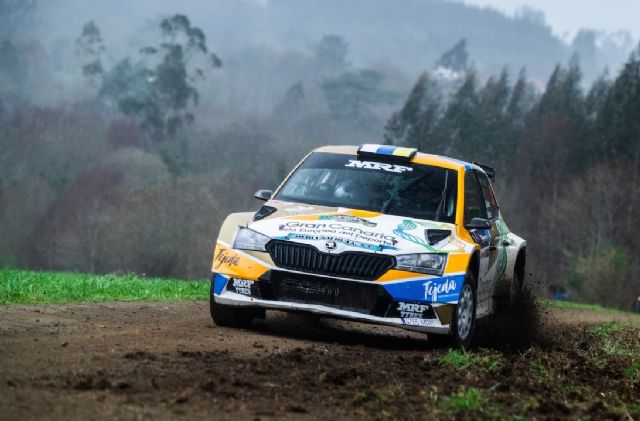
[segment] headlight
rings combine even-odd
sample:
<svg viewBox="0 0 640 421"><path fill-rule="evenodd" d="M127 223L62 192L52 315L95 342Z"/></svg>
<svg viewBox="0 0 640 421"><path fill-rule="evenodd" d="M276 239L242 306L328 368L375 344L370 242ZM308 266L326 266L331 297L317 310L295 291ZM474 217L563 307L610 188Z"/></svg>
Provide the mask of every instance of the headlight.
<svg viewBox="0 0 640 421"><path fill-rule="evenodd" d="M241 227L238 231L235 240L233 247L234 249L247 250L265 251L265 246L271 239L271 238L248 228Z"/></svg>
<svg viewBox="0 0 640 421"><path fill-rule="evenodd" d="M446 254L424 253L426 254L409 254L396 256L397 263L396 268L398 269L429 274L442 275L446 264Z"/></svg>

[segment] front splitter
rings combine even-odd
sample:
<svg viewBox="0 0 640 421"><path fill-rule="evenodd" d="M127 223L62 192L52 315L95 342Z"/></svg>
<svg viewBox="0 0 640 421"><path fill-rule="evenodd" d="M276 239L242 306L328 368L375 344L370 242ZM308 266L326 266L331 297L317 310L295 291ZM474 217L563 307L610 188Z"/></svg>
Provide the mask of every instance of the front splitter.
<svg viewBox="0 0 640 421"><path fill-rule="evenodd" d="M286 311L306 312L321 315L367 323L386 325L402 328L408 330L436 334L448 334L450 330L450 325L442 325L438 319L391 318L375 316L346 310L339 309L317 304L311 304L283 301L265 300L240 294L230 291L223 291L219 294L214 294L214 298L216 303L233 306L253 307Z"/></svg>

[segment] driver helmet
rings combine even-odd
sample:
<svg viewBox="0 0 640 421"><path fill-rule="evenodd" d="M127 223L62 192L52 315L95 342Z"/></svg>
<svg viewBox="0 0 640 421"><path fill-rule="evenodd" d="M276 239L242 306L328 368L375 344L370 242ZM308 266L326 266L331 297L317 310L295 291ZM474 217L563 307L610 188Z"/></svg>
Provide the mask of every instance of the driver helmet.
<svg viewBox="0 0 640 421"><path fill-rule="evenodd" d="M361 194L362 194L362 190L357 183L353 180L345 180L339 183L338 183L334 191L334 196L339 199L345 199L352 200L356 198Z"/></svg>

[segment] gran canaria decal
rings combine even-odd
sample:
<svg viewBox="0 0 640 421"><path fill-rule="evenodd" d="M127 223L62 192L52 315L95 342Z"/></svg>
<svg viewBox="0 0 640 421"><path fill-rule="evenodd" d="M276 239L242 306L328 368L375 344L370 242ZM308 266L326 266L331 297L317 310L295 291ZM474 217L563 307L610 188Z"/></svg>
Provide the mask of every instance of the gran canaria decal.
<svg viewBox="0 0 640 421"><path fill-rule="evenodd" d="M373 251L397 250L397 247L383 244L373 244L356 241L338 237L322 235L314 235L290 233L285 236L275 237L275 239L282 240L298 240L321 241L333 242L348 245L348 246L361 248ZM327 247L327 249L335 249L335 247L331 248Z"/></svg>
<svg viewBox="0 0 640 421"><path fill-rule="evenodd" d="M339 222L348 223L355 223L363 225L367 227L376 227L377 223L355 216L351 215L343 214L338 214L334 215L320 215L317 220L331 220Z"/></svg>
<svg viewBox="0 0 640 421"><path fill-rule="evenodd" d="M279 225L278 230L286 232L286 235L273 237L277 239L288 240L296 239L300 240L323 241L335 241L339 243L375 251L392 250L397 250L396 244L399 242L395 236L386 234L382 232L376 232L350 225L346 225L335 222L316 222L288 221Z"/></svg>

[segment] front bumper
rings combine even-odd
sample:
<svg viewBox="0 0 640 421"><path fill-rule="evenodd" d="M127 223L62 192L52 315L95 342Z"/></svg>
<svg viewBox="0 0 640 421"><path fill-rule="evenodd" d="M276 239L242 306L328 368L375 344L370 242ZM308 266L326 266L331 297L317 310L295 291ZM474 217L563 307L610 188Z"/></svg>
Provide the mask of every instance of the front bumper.
<svg viewBox="0 0 640 421"><path fill-rule="evenodd" d="M443 324L438 314L446 306L451 308L452 304L434 303L428 304L413 302L398 301L385 292L384 287L374 291L379 285L368 283L354 283L338 279L324 278L295 274L296 282L301 278L307 277L304 289L285 290L288 272L275 271L268 276L256 281L234 278L225 275L213 273L213 298L217 303L233 306L241 306L297 312L304 312L362 322L394 326L409 330L438 334L449 334L450 324ZM321 281L320 286L312 287L310 281L315 279Z"/></svg>

